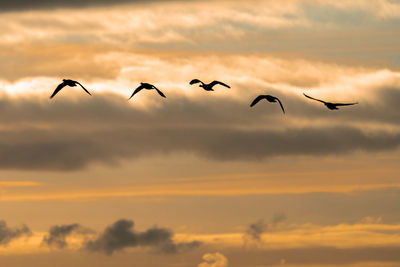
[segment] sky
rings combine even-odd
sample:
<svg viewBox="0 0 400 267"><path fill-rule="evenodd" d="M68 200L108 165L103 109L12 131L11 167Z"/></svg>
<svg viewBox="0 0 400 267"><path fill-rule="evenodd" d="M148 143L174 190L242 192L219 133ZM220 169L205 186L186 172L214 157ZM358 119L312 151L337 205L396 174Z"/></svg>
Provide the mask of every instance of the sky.
<svg viewBox="0 0 400 267"><path fill-rule="evenodd" d="M0 2L0 265L10 267L28 266L53 267L151 266L158 267L264 267L268 266L313 267L394 267L400 265L400 46L400 0L281 0L204 0L177 1L171 0L79 0L32 1L15 0ZM88 95L79 87L65 87L52 99L48 98L63 78L80 81L93 96ZM277 103L261 102L250 109L251 101L261 93L279 97L285 109L285 115ZM214 86L215 91L207 91L188 82L196 78L207 83L217 79L232 87ZM321 103L305 98L302 93L330 102L359 103L330 111ZM163 99L153 90L144 90L127 100L142 81L154 84L167 96Z"/></svg>

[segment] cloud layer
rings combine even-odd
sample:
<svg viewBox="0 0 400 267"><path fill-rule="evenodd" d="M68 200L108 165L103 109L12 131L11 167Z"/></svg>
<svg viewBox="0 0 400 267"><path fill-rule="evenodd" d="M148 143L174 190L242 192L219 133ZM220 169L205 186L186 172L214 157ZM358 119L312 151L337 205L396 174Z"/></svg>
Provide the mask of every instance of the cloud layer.
<svg viewBox="0 0 400 267"><path fill-rule="evenodd" d="M179 258L191 262L199 259L203 253L203 262L197 266L202 267L227 267L229 258L230 265L243 266L260 264L269 265L280 264L283 258L289 264L319 264L323 265L332 264L345 264L377 262L391 262L396 263L400 261L398 251L400 242L396 236L399 232L400 226L378 222L371 223L364 220L353 225L345 224L322 226L309 224L299 225L288 224L279 231L269 232L265 244L255 249L243 248L240 244L241 234L237 233L203 235L199 234L190 237L188 233L184 234L185 238L191 238L196 237L200 240L204 240L203 245L207 250L220 246L220 252L204 254L202 250L195 250L191 253L186 253L187 259L180 253ZM166 229L154 227L142 232L133 231L133 221L122 219L107 227L103 233L89 243L84 240L80 242L87 249L111 255L115 252L130 248L149 248L154 251L168 253L174 253L196 248L200 242L185 243L183 237L175 238L172 242L172 233ZM125 259L130 255L136 259L144 257L147 253L143 253L139 250L128 252L112 258L113 262L118 262L121 258ZM176 260L176 257L161 257L154 253L147 256L159 260ZM76 229L76 225L65 225L63 233L68 232L72 229ZM30 242L39 238L33 237L25 242L43 248L39 243ZM19 252L18 257L22 257L29 252L23 250ZM82 252L83 250L76 247L69 252ZM41 250L39 255L45 255L48 250ZM12 248L2 248L2 253L6 252ZM100 256L101 260L107 261L109 260ZM179 249L170 250L171 246ZM49 254L54 259L55 255ZM85 257L91 255L86 253ZM81 254L76 258L81 258Z"/></svg>
<svg viewBox="0 0 400 267"><path fill-rule="evenodd" d="M278 106L267 103L262 103L250 110L248 103L221 97L209 97L189 98L171 94L169 98L150 109L134 108L135 101L129 102L115 95L101 94L94 97L82 97L76 100L61 97L55 101L51 101L39 99L3 98L0 117L4 126L0 131L0 168L7 169L66 170L76 170L98 162L112 164L124 159L179 152L187 152L216 160L260 160L270 157L293 155L317 156L322 155L340 155L358 151L376 152L396 149L400 143L400 133L382 128L364 130L353 123L354 120L375 123L376 118L366 116L357 109L367 110L369 104L333 113L317 103L308 103L301 97L288 96L284 101L291 108L299 110L294 114L289 113L284 117L281 113ZM386 117L387 122L397 126L397 110L393 107L398 104L395 96L400 93L396 89L382 94L385 100L389 95L392 101L380 112L384 117L385 111L392 112L393 116ZM303 126L296 125L296 121L310 121Z"/></svg>
<svg viewBox="0 0 400 267"><path fill-rule="evenodd" d="M319 61L352 64L362 67L373 66L399 68L399 62L396 49L399 43L399 25L398 16L400 5L383 0L361 1L354 3L337 4L333 1L288 1L282 4L267 0L262 1L183 1L176 3L172 1L138 1L120 0L115 3L141 3L140 5L118 6L99 8L84 8L108 5L110 1L51 1L31 2L21 1L2 3L0 10L24 10L30 12L0 13L0 46L5 53L0 53L7 63L0 67L0 75L12 79L20 77L24 70L31 70L30 74L39 76L48 74L75 73L73 63L80 70L103 77L112 77L112 73L107 74L107 70L112 70L120 61L116 54L134 49L149 50L153 53L194 51L208 57L221 52L267 54L288 57L315 59ZM111 50L111 55L97 54L102 60L91 67L88 60L93 54L87 51L97 47L107 48ZM39 64L32 59L53 49L60 51L52 57L42 57ZM85 49L67 53L65 49L69 45L84 45ZM50 10L32 11L32 9L53 8L59 7L79 7L71 10ZM27 49L29 54L18 53ZM137 66L141 62L131 62ZM66 66L69 70L63 70L62 66ZM37 45L43 49L37 50Z"/></svg>

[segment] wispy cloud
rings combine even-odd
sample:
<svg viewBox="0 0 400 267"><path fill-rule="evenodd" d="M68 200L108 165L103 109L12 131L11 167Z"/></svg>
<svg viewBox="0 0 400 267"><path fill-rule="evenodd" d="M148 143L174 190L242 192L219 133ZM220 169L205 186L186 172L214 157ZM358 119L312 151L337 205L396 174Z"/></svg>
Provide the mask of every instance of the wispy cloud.
<svg viewBox="0 0 400 267"><path fill-rule="evenodd" d="M0 43L6 44L8 50L15 50L14 46L23 46L28 41L37 45L50 44L66 44L77 43L96 44L102 46L113 46L114 52L135 48L154 48L156 52L167 51L228 52L275 53L281 55L294 55L298 57L315 58L336 63L351 62L360 66L373 65L398 67L400 63L396 59L396 48L399 41L397 13L400 5L382 0L360 1L354 4L337 4L333 2L287 1L283 4L272 1L188 1L176 3L172 1L152 1L150 5L134 5L84 9L25 12L0 15ZM45 2L41 6L68 6L65 1ZM70 7L76 6L78 2L68 1ZM37 67L37 76L43 67ZM91 68L86 63L87 71ZM212 6L213 13L208 10ZM104 4L106 1L95 2ZM124 28L119 27L123 22ZM351 23L355 21L364 23Z"/></svg>
<svg viewBox="0 0 400 267"><path fill-rule="evenodd" d="M40 182L30 181L0 181L0 188L9 187L32 187L41 185L41 183Z"/></svg>
<svg viewBox="0 0 400 267"><path fill-rule="evenodd" d="M89 234L93 233L94 231L84 227L79 224L69 224L67 225L56 225L51 227L49 231L48 235L44 236L42 242L42 244L46 245L50 247L54 247L60 249L66 248L68 245L67 241L67 237L68 237L74 234L78 234L82 235Z"/></svg>
<svg viewBox="0 0 400 267"><path fill-rule="evenodd" d="M244 238L245 242L249 239L257 241L261 241L261 237L264 232L270 231L277 230L280 224L286 220L286 215L282 213L278 213L273 216L273 217L269 223L265 222L264 220L260 220L254 223L250 224L244 235Z"/></svg>
<svg viewBox="0 0 400 267"><path fill-rule="evenodd" d="M31 235L31 231L28 227L24 225L18 228L12 228L8 227L6 222L2 220L0 220L0 245L6 246L13 240L23 236L27 236Z"/></svg>

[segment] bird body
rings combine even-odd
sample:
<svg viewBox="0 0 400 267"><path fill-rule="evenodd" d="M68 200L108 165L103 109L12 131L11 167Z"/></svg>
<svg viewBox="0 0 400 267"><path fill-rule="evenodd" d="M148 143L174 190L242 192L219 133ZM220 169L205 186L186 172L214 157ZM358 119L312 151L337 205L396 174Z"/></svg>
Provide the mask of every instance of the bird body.
<svg viewBox="0 0 400 267"><path fill-rule="evenodd" d="M214 81L208 84L203 83L203 82L198 79L194 79L189 83L192 85L198 83L200 83L199 86L200 87L207 91L214 91L213 87L218 84L224 86L228 88L230 88L230 86L226 84L219 81Z"/></svg>
<svg viewBox="0 0 400 267"><path fill-rule="evenodd" d="M285 112L284 108L280 100L276 97L269 95L259 95L254 99L250 105L250 107L252 107L258 103L260 101L264 99L272 103L277 102L279 103L281 108L284 114Z"/></svg>
<svg viewBox="0 0 400 267"><path fill-rule="evenodd" d="M167 97L157 88L153 85L148 83L145 83L141 82L141 85L135 89L135 90L129 99L131 99L135 94L139 92L143 89L145 89L149 90L153 89L157 91L159 95L165 98Z"/></svg>
<svg viewBox="0 0 400 267"><path fill-rule="evenodd" d="M358 102L352 103L334 103L328 102L314 98L309 96L304 93L303 94L304 96L308 98L313 100L318 101L324 104L328 109L333 110L337 110L339 109L338 106L346 106L358 104Z"/></svg>
<svg viewBox="0 0 400 267"><path fill-rule="evenodd" d="M78 85L81 86L84 91L90 95L91 95L89 91L86 88L85 89L83 85L76 81L68 79L63 79L63 82L57 86L57 87L53 93L50 97L51 98L53 98L60 90L66 86L74 87Z"/></svg>

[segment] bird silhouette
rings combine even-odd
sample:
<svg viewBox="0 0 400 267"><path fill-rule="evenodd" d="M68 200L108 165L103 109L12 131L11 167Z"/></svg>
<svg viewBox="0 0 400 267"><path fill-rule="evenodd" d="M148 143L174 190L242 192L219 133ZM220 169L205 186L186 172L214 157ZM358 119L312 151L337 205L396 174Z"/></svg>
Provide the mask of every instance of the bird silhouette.
<svg viewBox="0 0 400 267"><path fill-rule="evenodd" d="M66 86L74 87L78 85L80 85L84 91L90 95L91 95L89 91L85 88L84 87L83 85L76 81L68 79L63 79L63 82L57 86L57 87L53 93L50 97L51 98L53 98L60 90Z"/></svg>
<svg viewBox="0 0 400 267"><path fill-rule="evenodd" d="M254 99L250 105L250 107L252 107L257 104L257 103L263 99L265 99L270 102L273 103L273 102L277 102L279 103L281 108L284 114L285 112L284 108L280 100L276 97L269 95L259 95Z"/></svg>
<svg viewBox="0 0 400 267"><path fill-rule="evenodd" d="M155 89L158 93L161 96L165 98L167 97L157 88L153 85L148 83L145 83L141 82L141 85L135 89L135 90L131 96L128 100L132 98L135 94L139 92L143 89L152 90L150 89Z"/></svg>
<svg viewBox="0 0 400 267"><path fill-rule="evenodd" d="M190 81L190 85L197 84L195 83L200 83L199 87L202 87L204 90L209 91L214 91L213 86L217 85L218 84L224 86L228 88L230 88L230 86L226 84L219 81L214 81L208 84L203 83L203 82L198 79L192 79L194 80Z"/></svg>
<svg viewBox="0 0 400 267"><path fill-rule="evenodd" d="M324 104L328 109L333 110L337 110L339 109L338 106L346 106L358 104L358 102L354 103L334 103L328 102L314 98L309 96L304 93L303 94L304 96L308 98L313 100L318 101Z"/></svg>

